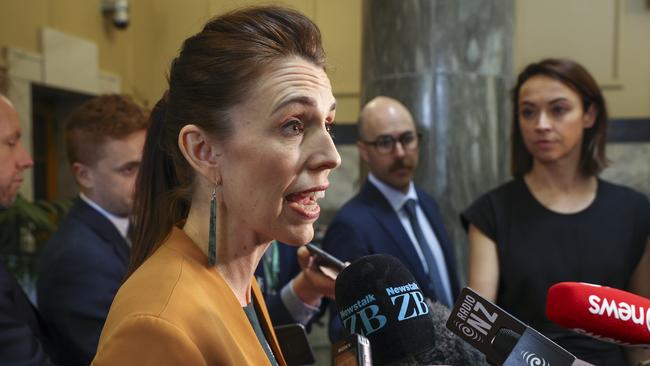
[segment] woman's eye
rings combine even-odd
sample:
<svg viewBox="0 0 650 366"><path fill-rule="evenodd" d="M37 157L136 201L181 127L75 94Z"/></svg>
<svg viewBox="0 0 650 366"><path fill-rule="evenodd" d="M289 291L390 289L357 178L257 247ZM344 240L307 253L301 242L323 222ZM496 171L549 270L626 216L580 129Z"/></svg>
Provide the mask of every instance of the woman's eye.
<svg viewBox="0 0 650 366"><path fill-rule="evenodd" d="M332 139L336 138L335 137L333 132L333 128L334 124L333 122L325 125L325 128L326 130L329 134Z"/></svg>
<svg viewBox="0 0 650 366"><path fill-rule="evenodd" d="M557 115L556 116L564 114L568 109L564 107L560 106L555 106L557 107L553 107L552 110L553 115Z"/></svg>
<svg viewBox="0 0 650 366"><path fill-rule="evenodd" d="M288 136L296 136L302 134L304 131L304 123L299 120L295 119L288 121L284 126L283 124L282 130L283 134L287 135Z"/></svg>
<svg viewBox="0 0 650 366"><path fill-rule="evenodd" d="M532 109L524 109L520 110L520 116L526 119L529 119L534 117L535 113Z"/></svg>

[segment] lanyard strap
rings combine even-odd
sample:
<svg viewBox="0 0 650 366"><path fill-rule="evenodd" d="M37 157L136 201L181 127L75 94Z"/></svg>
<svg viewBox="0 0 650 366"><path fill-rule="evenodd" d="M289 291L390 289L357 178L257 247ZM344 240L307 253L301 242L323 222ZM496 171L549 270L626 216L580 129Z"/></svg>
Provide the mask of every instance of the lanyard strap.
<svg viewBox="0 0 650 366"><path fill-rule="evenodd" d="M275 239L270 245L263 257L263 265L266 282L265 285L267 295L275 295L278 289L276 287L278 286L279 278L280 267L278 242Z"/></svg>

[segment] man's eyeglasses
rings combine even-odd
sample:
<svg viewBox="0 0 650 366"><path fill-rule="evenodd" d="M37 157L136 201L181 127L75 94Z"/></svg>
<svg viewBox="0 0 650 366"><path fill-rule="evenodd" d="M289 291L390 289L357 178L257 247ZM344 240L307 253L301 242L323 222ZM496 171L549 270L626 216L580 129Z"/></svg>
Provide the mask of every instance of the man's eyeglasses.
<svg viewBox="0 0 650 366"><path fill-rule="evenodd" d="M361 141L367 145L371 145L375 147L378 153L383 154L390 154L394 149L397 141L399 142L404 150L415 150L418 146L418 141L421 137L421 134L412 131L408 131L403 133L396 137L389 135L380 135L376 140L372 141Z"/></svg>

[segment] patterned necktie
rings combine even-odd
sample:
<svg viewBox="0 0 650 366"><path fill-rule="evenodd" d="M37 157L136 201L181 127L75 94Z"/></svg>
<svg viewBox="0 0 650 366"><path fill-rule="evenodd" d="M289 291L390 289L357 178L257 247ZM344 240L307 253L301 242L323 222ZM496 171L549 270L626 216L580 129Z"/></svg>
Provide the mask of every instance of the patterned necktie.
<svg viewBox="0 0 650 366"><path fill-rule="evenodd" d="M403 205L409 219L412 228L425 260L428 268L428 273L430 280L430 284L438 302L449 307L452 305L451 300L444 289L437 264L430 247L425 238L418 221L416 211L416 207L417 203L414 199L410 199Z"/></svg>

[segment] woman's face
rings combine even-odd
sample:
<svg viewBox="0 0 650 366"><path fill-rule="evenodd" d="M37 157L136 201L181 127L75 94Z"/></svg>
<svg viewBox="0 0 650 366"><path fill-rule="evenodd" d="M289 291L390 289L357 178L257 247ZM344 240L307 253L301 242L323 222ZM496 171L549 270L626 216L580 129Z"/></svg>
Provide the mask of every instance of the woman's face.
<svg viewBox="0 0 650 366"><path fill-rule="evenodd" d="M313 238L313 223L319 216L320 208L316 200L323 196L329 185L328 178L330 171L340 165L340 159L329 131L334 120L336 106L328 77L322 69L300 58L292 57L275 64L260 78L248 100L234 107L230 112L235 134L225 143L220 166L220 173L223 181L222 196L230 222L241 232L252 232L259 243L275 239L292 244L305 244Z"/></svg>
<svg viewBox="0 0 650 366"><path fill-rule="evenodd" d="M524 142L527 149L532 155L536 162L545 163L557 162L563 160L572 160L579 161L584 129L592 126L594 122L594 111L591 107L587 113L583 110L581 98L578 93L563 83L550 77L540 75L532 77L521 86L519 93L519 124Z"/></svg>

